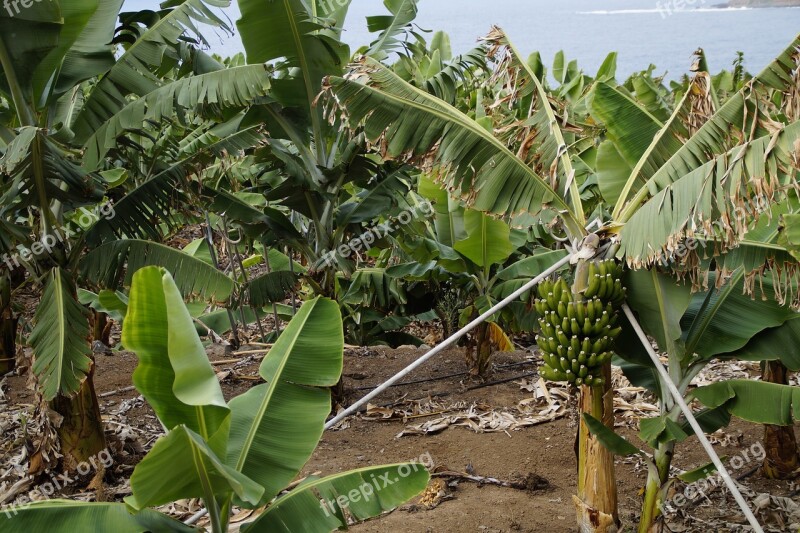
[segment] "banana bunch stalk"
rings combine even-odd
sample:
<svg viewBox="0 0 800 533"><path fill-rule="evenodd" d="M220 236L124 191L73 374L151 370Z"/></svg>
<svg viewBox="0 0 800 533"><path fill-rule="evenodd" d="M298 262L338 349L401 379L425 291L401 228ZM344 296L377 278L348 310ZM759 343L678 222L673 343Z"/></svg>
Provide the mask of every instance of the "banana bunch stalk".
<svg viewBox="0 0 800 533"><path fill-rule="evenodd" d="M579 300L574 298L568 283L561 279L555 282L547 280L538 285L539 297L534 303L539 317L540 332L536 338L545 363L540 369L541 376L552 381L566 381L577 385L599 386L605 384L601 372L602 366L612 358L615 338L621 333L621 328L617 326L619 306L625 301L626 291L621 282L622 269L612 260L597 262L590 262L588 266L589 277L587 289Z"/></svg>

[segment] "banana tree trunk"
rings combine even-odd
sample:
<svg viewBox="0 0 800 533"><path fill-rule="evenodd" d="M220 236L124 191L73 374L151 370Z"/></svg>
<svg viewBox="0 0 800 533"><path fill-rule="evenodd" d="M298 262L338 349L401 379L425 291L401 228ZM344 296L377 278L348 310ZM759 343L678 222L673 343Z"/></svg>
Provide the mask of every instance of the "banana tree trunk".
<svg viewBox="0 0 800 533"><path fill-rule="evenodd" d="M762 472L767 478L776 479L785 479L791 477L800 467L800 458L793 426L787 426L765 425L764 443L765 457L762 467ZM784 385L788 384L788 369L779 361L766 361L762 375L763 382L775 383Z"/></svg>
<svg viewBox="0 0 800 533"><path fill-rule="evenodd" d="M14 317L10 307L6 307L0 310L0 377L14 371L16 363L16 335L18 323L18 319Z"/></svg>
<svg viewBox="0 0 800 533"><path fill-rule="evenodd" d="M10 276L6 273L0 277L0 376L6 375L15 369L16 359L16 336L18 320L14 315L11 305L11 281Z"/></svg>
<svg viewBox="0 0 800 533"><path fill-rule="evenodd" d="M583 413L588 413L613 430L614 426L613 397L614 392L611 380L611 365L610 361L602 366L603 385L595 386L581 385L579 392L579 403L580 423L577 439L578 479L577 496L572 496L576 509L578 527L581 533L614 533L619 530L618 501L614 457L590 431L583 418ZM588 284L588 263L582 259L576 266L574 284L572 288L575 300L580 300Z"/></svg>
<svg viewBox="0 0 800 533"><path fill-rule="evenodd" d="M92 328L93 330L92 336L93 340L101 341L105 346L111 346L110 338L112 322L108 319L108 315L102 312L94 311L93 316Z"/></svg>
<svg viewBox="0 0 800 533"><path fill-rule="evenodd" d="M471 375L483 377L488 376L492 352L492 347L489 332L489 323L483 322L476 328L474 340L466 346L466 360L469 367Z"/></svg>
<svg viewBox="0 0 800 533"><path fill-rule="evenodd" d="M99 405L93 382L94 364L76 396L70 397L59 395L51 403L51 408L62 416L63 420L58 430L62 453L68 461L74 461L73 465L67 465L74 467L96 456L106 447L106 443Z"/></svg>
<svg viewBox="0 0 800 533"><path fill-rule="evenodd" d="M589 430L581 416L578 438L578 495L573 497L577 513L578 526L581 533L612 533L619 530L619 521L617 507L618 501L614 462L614 457ZM612 429L614 425L613 402L614 391L611 385L611 365L607 362L603 367L604 386L581 386L580 390L579 407L580 413L588 413Z"/></svg>

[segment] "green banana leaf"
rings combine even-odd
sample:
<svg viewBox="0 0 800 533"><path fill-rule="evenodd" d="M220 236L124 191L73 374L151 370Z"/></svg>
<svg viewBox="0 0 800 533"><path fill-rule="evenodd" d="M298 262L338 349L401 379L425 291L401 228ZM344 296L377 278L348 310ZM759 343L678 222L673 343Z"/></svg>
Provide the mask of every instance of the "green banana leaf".
<svg viewBox="0 0 800 533"><path fill-rule="evenodd" d="M328 533L333 530L346 528L347 524L343 508L356 520L360 521L377 516L407 501L425 489L430 478L426 469L418 463L411 463L364 468L319 479L310 479L276 501L252 523L242 527L244 533L294 533L301 531L308 533Z"/></svg>
<svg viewBox="0 0 800 533"><path fill-rule="evenodd" d="M0 513L0 530L33 532L44 531L55 533L73 533L81 531L89 531L123 533L193 533L195 529L155 511L143 510L133 515L125 505L120 503L100 503L53 499L34 503L9 511L10 517L5 513Z"/></svg>
<svg viewBox="0 0 800 533"><path fill-rule="evenodd" d="M224 463L204 440L201 436L184 426L175 427L166 435L158 439L152 449L135 468L130 480L133 495L125 499L126 503L136 510L152 507L191 497L206 498L207 506L214 496L223 496L232 492L251 505L255 505L259 502L264 490L260 485ZM226 432L228 428L224 427L221 431Z"/></svg>
<svg viewBox="0 0 800 533"><path fill-rule="evenodd" d="M453 194L464 198L476 209L497 214L515 215L523 210L535 215L547 209L557 211L573 236L584 235L584 228L565 200L539 175L507 148L505 144L464 113L404 81L388 68L368 57L357 64L351 78L331 77L328 81L331 91L349 115L352 128L363 123L367 137L374 142L387 131L392 131L386 150L387 157L429 158L442 169L447 168L441 180Z"/></svg>
<svg viewBox="0 0 800 533"><path fill-rule="evenodd" d="M762 361L779 360L791 371L800 371L800 314L795 314L780 326L764 330L756 335L743 347L733 352L722 354L726 358L755 361Z"/></svg>
<svg viewBox="0 0 800 533"><path fill-rule="evenodd" d="M91 352L88 345L89 329L88 318L85 310L77 300L75 283L62 268L54 268L48 275L44 291L37 309L34 328L29 340L34 352L33 371L37 376L44 399L50 401L58 395L71 396L78 392L92 365Z"/></svg>
<svg viewBox="0 0 800 533"><path fill-rule="evenodd" d="M133 382L139 392L143 395L167 430L184 425L208 441L226 422L229 412L216 375L208 360L206 353L195 331L194 323L170 274L164 270L156 267L145 267L134 273L127 314L123 325L122 342L126 348L136 353L139 362L133 376Z"/></svg>
<svg viewBox="0 0 800 533"><path fill-rule="evenodd" d="M390 54L403 46L404 41L401 37L409 30L417 15L417 6L418 0L384 0L384 4L392 15L384 15L367 17L367 26L369 31L373 33L381 32L378 37L370 46L366 53L377 60L382 61L388 58Z"/></svg>
<svg viewBox="0 0 800 533"><path fill-rule="evenodd" d="M588 413L583 413L583 419L590 431L600 442L605 448L615 455L622 456L628 456L642 453L639 449L624 438L616 434L613 429L609 428L599 420L595 418Z"/></svg>
<svg viewBox="0 0 800 533"><path fill-rule="evenodd" d="M289 0L266 2L262 0L238 0L242 16L236 23L249 64L261 64L280 59L284 61L289 74L273 81L273 90L271 96L285 106L296 108L311 119L311 128L317 141L322 139L324 129L328 127L322 116L322 106L316 106L315 101L321 90L323 79L329 75L340 75L350 56L349 47L340 42L335 33L327 30L318 17L325 13L316 13L316 3L311 11L304 0Z"/></svg>
<svg viewBox="0 0 800 533"><path fill-rule="evenodd" d="M513 246L510 239L510 228L505 222L492 218L485 214L474 210L467 210L464 214L464 221L467 238L456 242L453 248L481 268L487 269L493 265L504 262L513 253Z"/></svg>
<svg viewBox="0 0 800 533"><path fill-rule="evenodd" d="M121 239L108 242L92 250L82 258L79 266L82 276L99 285L107 287L115 287L120 279L124 279L124 284L130 284L135 273L142 268L149 266L158 266L174 273L174 279L183 295L199 294L206 299L227 300L234 288L233 280L214 267L184 252L156 242L134 239Z"/></svg>
<svg viewBox="0 0 800 533"><path fill-rule="evenodd" d="M312 454L322 434L324 422L331 408L329 387L336 384L341 374L344 342L341 316L338 304L330 300L318 298L303 305L275 343L259 369L259 375L267 382L253 388L231 401L232 418L226 463L266 488L260 503L268 502L293 480Z"/></svg>
<svg viewBox="0 0 800 533"><path fill-rule="evenodd" d="M635 271L626 271L624 282L628 292L627 302L638 316L639 321L646 333L654 338L662 351L669 351L682 334L681 319L691 303L691 287L687 284L679 284L670 276L659 273L655 270L639 270Z"/></svg>
<svg viewBox="0 0 800 533"><path fill-rule="evenodd" d="M680 323L685 332L683 336L687 354L697 354L706 359L742 348L748 344L752 338L765 329L777 327L795 314L788 306L781 306L772 298L765 299L744 294L744 277L743 270L739 268L725 285L719 289L714 287L716 276L710 273L708 282L711 288L707 292L694 294L691 302ZM758 281L767 295L772 296L772 276L768 274Z"/></svg>
<svg viewBox="0 0 800 533"><path fill-rule="evenodd" d="M795 419L800 419L800 387L784 385L748 380L728 380L701 387L692 392L692 396L710 408L724 407L730 414L754 423L787 426L793 425Z"/></svg>

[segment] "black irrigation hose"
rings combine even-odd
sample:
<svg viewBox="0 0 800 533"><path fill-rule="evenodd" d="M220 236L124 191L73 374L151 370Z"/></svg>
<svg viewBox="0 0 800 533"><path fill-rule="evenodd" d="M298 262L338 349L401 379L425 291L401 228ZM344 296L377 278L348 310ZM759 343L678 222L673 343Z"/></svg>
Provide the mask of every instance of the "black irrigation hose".
<svg viewBox="0 0 800 533"><path fill-rule="evenodd" d="M465 391L471 391L520 379L527 377L538 376L537 372L531 372L520 375L490 382L479 384L465 389ZM450 395L455 391L448 391L429 394L428 397L433 398L442 397ZM533 361L525 361L525 362L510 364L499 368L505 368L527 364L534 363ZM377 407L390 407L396 404L398 401L392 401L381 404ZM367 407L363 406L355 412L359 413L363 413L367 411ZM467 374L469 372L463 372L455 375ZM444 379L444 377L436 378L437 379ZM397 384L394 386L399 386L403 384ZM388 420L396 420L394 419L385 419ZM427 381L434 381L432 380L424 380Z"/></svg>
<svg viewBox="0 0 800 533"><path fill-rule="evenodd" d="M479 389L491 386L505 383L519 379L530 377L538 375L538 372L529 372L524 374L508 378L504 378L499 380L484 383L472 386L467 388L466 391L470 391Z"/></svg>
<svg viewBox="0 0 800 533"><path fill-rule="evenodd" d="M398 387L410 385L445 380L453 377L457 377L469 374L469 371L465 371L436 377L397 383L390 386L391 387ZM537 363L535 361L524 361L495 367L498 369L503 369ZM356 391L373 390L378 386L365 386L352 389ZM482 384L477 388L484 386L488 386L494 383ZM466 390L473 390L472 387Z"/></svg>

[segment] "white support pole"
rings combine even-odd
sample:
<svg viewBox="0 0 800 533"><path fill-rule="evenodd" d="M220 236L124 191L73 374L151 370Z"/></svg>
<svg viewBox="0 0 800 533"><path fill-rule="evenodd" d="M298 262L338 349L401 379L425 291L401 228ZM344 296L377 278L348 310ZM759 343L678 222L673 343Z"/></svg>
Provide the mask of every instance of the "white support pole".
<svg viewBox="0 0 800 533"><path fill-rule="evenodd" d="M708 440L705 434L675 384L662 364L645 333L628 305L624 304L622 308L654 364L656 369L688 421L705 451L714 464L754 531L758 533L764 533L762 528L719 457Z"/></svg>
<svg viewBox="0 0 800 533"><path fill-rule="evenodd" d="M452 345L459 339L493 315L502 309L539 283L546 277L568 264L573 254L569 254L494 306L411 364L345 410L337 415L325 425L325 429L331 428L347 417L353 414L361 407L420 366L437 354Z"/></svg>

